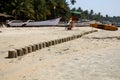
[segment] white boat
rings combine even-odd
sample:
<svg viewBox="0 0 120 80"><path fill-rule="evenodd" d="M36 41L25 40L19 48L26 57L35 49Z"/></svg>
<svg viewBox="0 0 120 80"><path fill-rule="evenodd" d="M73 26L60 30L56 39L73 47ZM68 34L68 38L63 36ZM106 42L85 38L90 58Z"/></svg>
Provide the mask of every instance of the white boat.
<svg viewBox="0 0 120 80"><path fill-rule="evenodd" d="M10 20L12 21L7 21L7 25L8 27L13 26L17 26L15 27L22 26L26 23L20 20Z"/></svg>
<svg viewBox="0 0 120 80"><path fill-rule="evenodd" d="M58 18L49 20L41 21L37 21L29 20L25 22L18 20L9 21L7 24L9 26L51 26L58 25L59 22L61 18Z"/></svg>
<svg viewBox="0 0 120 80"><path fill-rule="evenodd" d="M27 22L25 26L47 26L54 25L58 25L59 22L61 18L57 18L55 19L43 21L31 21L31 20Z"/></svg>

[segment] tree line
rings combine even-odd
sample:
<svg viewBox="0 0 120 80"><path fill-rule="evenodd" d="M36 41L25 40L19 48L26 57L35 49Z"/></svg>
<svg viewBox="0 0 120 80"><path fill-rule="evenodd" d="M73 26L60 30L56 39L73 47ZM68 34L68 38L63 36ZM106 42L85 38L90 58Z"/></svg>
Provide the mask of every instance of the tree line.
<svg viewBox="0 0 120 80"><path fill-rule="evenodd" d="M104 21L113 22L120 22L120 16L114 16L112 17L106 14L104 17L101 13L102 12L95 13L94 10L89 10L91 11L85 10L84 10L79 7L78 9L74 8L70 9L73 11L76 11L81 12L81 15L76 15L79 19L88 20L94 20L102 22Z"/></svg>
<svg viewBox="0 0 120 80"><path fill-rule="evenodd" d="M7 14L12 15L16 18L14 19L23 19L21 20L29 19L40 20L44 20L58 17L62 16L63 18L65 17L69 17L70 15L70 9L68 5L70 5L65 1L67 0L0 0L0 13L4 13ZM71 3L74 4L74 1L76 0L71 0Z"/></svg>
<svg viewBox="0 0 120 80"><path fill-rule="evenodd" d="M14 16L14 19L25 20L31 19L38 20L42 20L51 19L59 17L62 17L62 20L66 20L64 19L69 18L74 14L69 13L72 11L78 11L82 13L80 15L76 15L78 19L85 19L92 20L103 21L120 22L120 16L115 16L111 17L108 15L104 16L99 12L100 13L96 13L92 10L88 11L89 10L83 10L79 7L77 10L76 8L70 9L69 5L66 0L0 0L0 13L8 14ZM73 6L76 2L76 0L70 0L70 1Z"/></svg>

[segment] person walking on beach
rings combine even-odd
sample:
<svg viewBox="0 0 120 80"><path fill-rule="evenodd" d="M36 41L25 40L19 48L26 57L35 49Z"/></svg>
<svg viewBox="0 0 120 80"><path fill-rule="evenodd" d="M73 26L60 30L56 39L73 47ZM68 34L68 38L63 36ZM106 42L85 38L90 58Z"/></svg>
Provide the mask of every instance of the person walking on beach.
<svg viewBox="0 0 120 80"><path fill-rule="evenodd" d="M71 17L68 23L68 30L71 30L73 27L73 21Z"/></svg>

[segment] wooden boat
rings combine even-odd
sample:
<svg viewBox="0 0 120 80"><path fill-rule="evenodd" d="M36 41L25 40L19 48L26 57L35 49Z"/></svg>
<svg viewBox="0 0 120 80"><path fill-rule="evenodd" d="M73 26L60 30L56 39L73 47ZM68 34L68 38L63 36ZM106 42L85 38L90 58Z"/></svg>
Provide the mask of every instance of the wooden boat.
<svg viewBox="0 0 120 80"><path fill-rule="evenodd" d="M14 26L18 27L19 25L19 27L24 25L26 23L21 20L10 20L12 21L7 21L7 26L10 27L10 26L14 27Z"/></svg>
<svg viewBox="0 0 120 80"><path fill-rule="evenodd" d="M31 21L27 22L25 26L49 26L58 25L59 22L61 18L57 18L55 19L43 21Z"/></svg>
<svg viewBox="0 0 120 80"><path fill-rule="evenodd" d="M37 21L29 20L25 22L20 20L13 20L8 22L7 25L10 26L52 26L50 25L54 26L52 25L58 25L59 22L61 18L55 18L57 19L53 19L44 21Z"/></svg>
<svg viewBox="0 0 120 80"><path fill-rule="evenodd" d="M119 30L118 29L116 26L107 24L101 24L93 23L95 24L90 24L91 27L101 29L113 31Z"/></svg>

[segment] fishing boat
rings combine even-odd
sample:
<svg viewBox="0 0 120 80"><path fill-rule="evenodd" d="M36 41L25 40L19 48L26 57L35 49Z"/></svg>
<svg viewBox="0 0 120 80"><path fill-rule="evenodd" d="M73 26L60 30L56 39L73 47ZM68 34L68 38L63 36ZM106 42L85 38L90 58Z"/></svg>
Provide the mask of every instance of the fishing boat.
<svg viewBox="0 0 120 80"><path fill-rule="evenodd" d="M59 22L61 18L55 18L57 19L53 19L44 21L31 21L31 20L27 22L25 26L47 26L58 25Z"/></svg>
<svg viewBox="0 0 120 80"><path fill-rule="evenodd" d="M115 31L119 29L114 25L106 24L102 24L94 23L89 25L92 26L90 27L101 29L113 31Z"/></svg>
<svg viewBox="0 0 120 80"><path fill-rule="evenodd" d="M19 27L24 25L26 23L24 21L20 20L10 20L12 21L7 21L7 26L10 27Z"/></svg>
<svg viewBox="0 0 120 80"><path fill-rule="evenodd" d="M26 22L19 20L13 20L8 22L7 25L10 26L14 27L15 26L20 26L18 27L25 26L51 26L58 25L59 22L61 18L57 18L55 19L48 20L42 21L38 21L30 20L24 21Z"/></svg>

